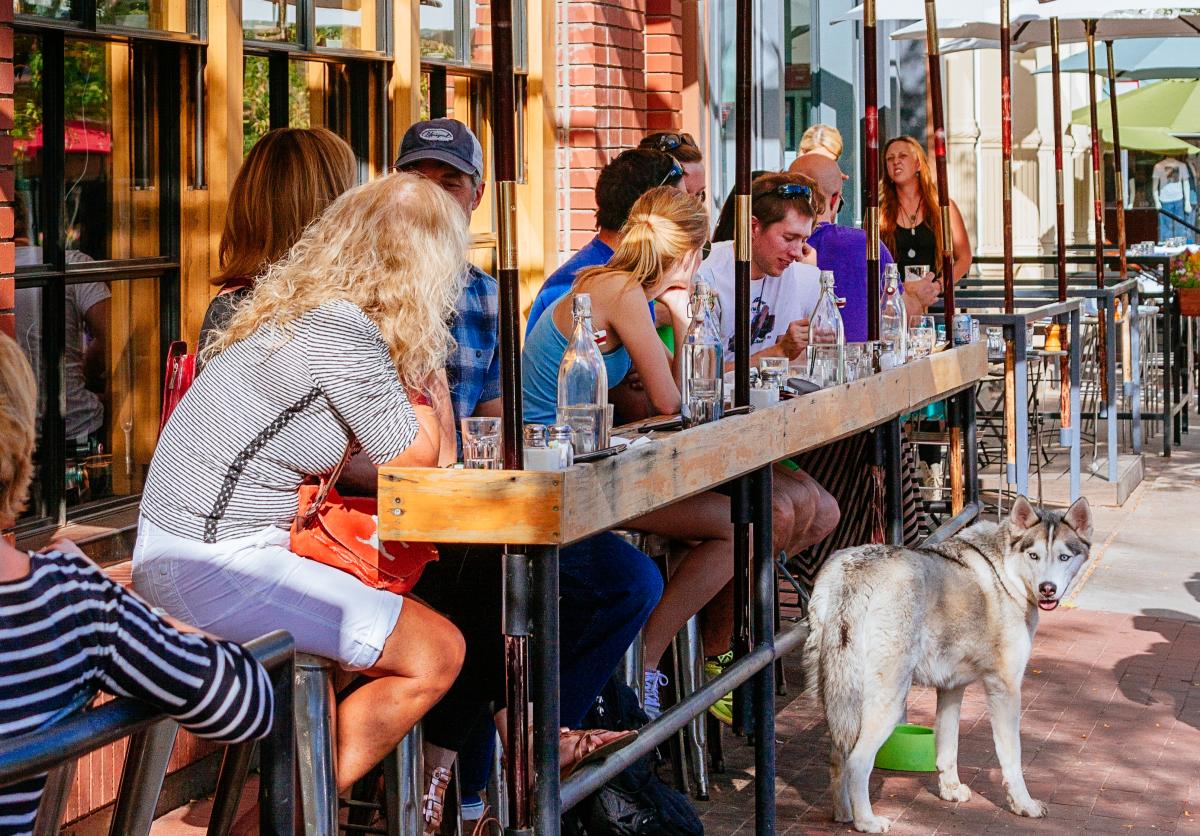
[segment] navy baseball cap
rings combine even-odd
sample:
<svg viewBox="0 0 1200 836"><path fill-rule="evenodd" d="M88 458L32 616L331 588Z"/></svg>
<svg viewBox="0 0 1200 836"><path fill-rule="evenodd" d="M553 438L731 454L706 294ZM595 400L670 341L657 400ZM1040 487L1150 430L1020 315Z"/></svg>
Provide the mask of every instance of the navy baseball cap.
<svg viewBox="0 0 1200 836"><path fill-rule="evenodd" d="M402 168L423 160L436 160L447 164L467 174L479 177L483 176L483 156L481 144L471 130L460 121L448 118L442 118L415 123L409 128L403 137L399 155L395 163L395 168Z"/></svg>

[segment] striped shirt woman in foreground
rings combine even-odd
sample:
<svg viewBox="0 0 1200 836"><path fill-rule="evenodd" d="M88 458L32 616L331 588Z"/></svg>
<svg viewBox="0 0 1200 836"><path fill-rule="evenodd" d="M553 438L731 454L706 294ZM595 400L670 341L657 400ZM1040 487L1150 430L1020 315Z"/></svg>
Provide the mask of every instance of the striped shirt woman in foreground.
<svg viewBox="0 0 1200 836"><path fill-rule="evenodd" d="M138 698L155 706L198 735L228 743L261 737L272 724L272 689L265 670L240 645L175 630L65 541L52 551L22 553L0 539L0 739L43 731L86 705L99 692ZM36 404L35 378L19 348L8 336L0 335L0 529L11 527L24 504L30 479ZM43 776L0 788L0 834L31 834L45 780Z"/></svg>
<svg viewBox="0 0 1200 836"><path fill-rule="evenodd" d="M299 557L289 550L289 532L298 511L298 489L304 480L330 473L350 448L363 452L349 466L432 466L456 452L443 369L450 342L448 326L465 272L467 234L464 212L434 183L412 174L394 173L346 192L309 226L287 256L258 279L253 292L209 348L210 357L165 426L148 471L133 558L133 579L139 593L171 614L221 637L242 641L276 628L291 632L298 650L329 658L372 679L338 704L337 783L345 790L390 751L454 682L463 661L463 637L451 623L418 601L369 587L347 572Z"/></svg>

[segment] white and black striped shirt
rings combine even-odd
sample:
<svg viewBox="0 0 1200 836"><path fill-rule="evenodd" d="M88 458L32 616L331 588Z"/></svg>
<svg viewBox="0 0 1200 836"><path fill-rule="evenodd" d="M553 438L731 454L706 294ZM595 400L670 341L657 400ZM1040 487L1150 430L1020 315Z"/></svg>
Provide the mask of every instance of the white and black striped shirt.
<svg viewBox="0 0 1200 836"><path fill-rule="evenodd" d="M335 301L308 312L289 326L286 335L277 328L265 328L224 350L207 364L170 417L151 461L140 512L161 528L177 536L209 543L254 534L271 525L289 529L297 511L297 488L308 477L330 472L340 460L349 442L355 441L376 465L400 455L416 439L417 421L379 329L360 308L347 301Z"/></svg>
<svg viewBox="0 0 1200 836"><path fill-rule="evenodd" d="M30 573L22 580L0 583L0 739L38 731L89 701L98 691L138 698L157 707L197 735L225 742L237 742L262 736L270 729L273 719L272 687L265 671L247 650L236 644L176 631L82 555L51 552L30 554ZM30 834L45 778L34 778L0 789L0 834Z"/></svg>

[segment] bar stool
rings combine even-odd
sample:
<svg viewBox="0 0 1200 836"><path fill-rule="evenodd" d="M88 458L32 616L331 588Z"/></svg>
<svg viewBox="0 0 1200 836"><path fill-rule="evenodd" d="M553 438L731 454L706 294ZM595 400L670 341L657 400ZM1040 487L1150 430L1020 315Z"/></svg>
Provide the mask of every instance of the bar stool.
<svg viewBox="0 0 1200 836"><path fill-rule="evenodd" d="M693 615L673 640L677 686L676 692L680 700L685 699L701 687L703 680L704 656L699 626L699 617ZM684 759L687 766L687 771L694 783L693 794L697 800L705 801L709 799L707 711L690 720L682 730Z"/></svg>
<svg viewBox="0 0 1200 836"><path fill-rule="evenodd" d="M306 836L335 836L338 832L338 802L334 766L336 730L336 706L333 690L333 676L337 666L331 659L297 652L295 666L295 712L298 773ZM420 833L422 829L421 804L423 777L422 737L418 724L383 761L385 833L391 836Z"/></svg>

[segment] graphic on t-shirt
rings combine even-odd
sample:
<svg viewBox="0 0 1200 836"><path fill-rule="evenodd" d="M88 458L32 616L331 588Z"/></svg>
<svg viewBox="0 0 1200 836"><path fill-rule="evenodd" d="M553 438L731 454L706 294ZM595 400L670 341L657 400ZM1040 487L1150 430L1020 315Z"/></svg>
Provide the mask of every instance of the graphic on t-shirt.
<svg viewBox="0 0 1200 836"><path fill-rule="evenodd" d="M771 311L770 305L764 301L761 295L752 302L750 340L752 346L762 343L770 336L774 328L776 317ZM729 338L728 352L735 352L734 344L736 336Z"/></svg>

